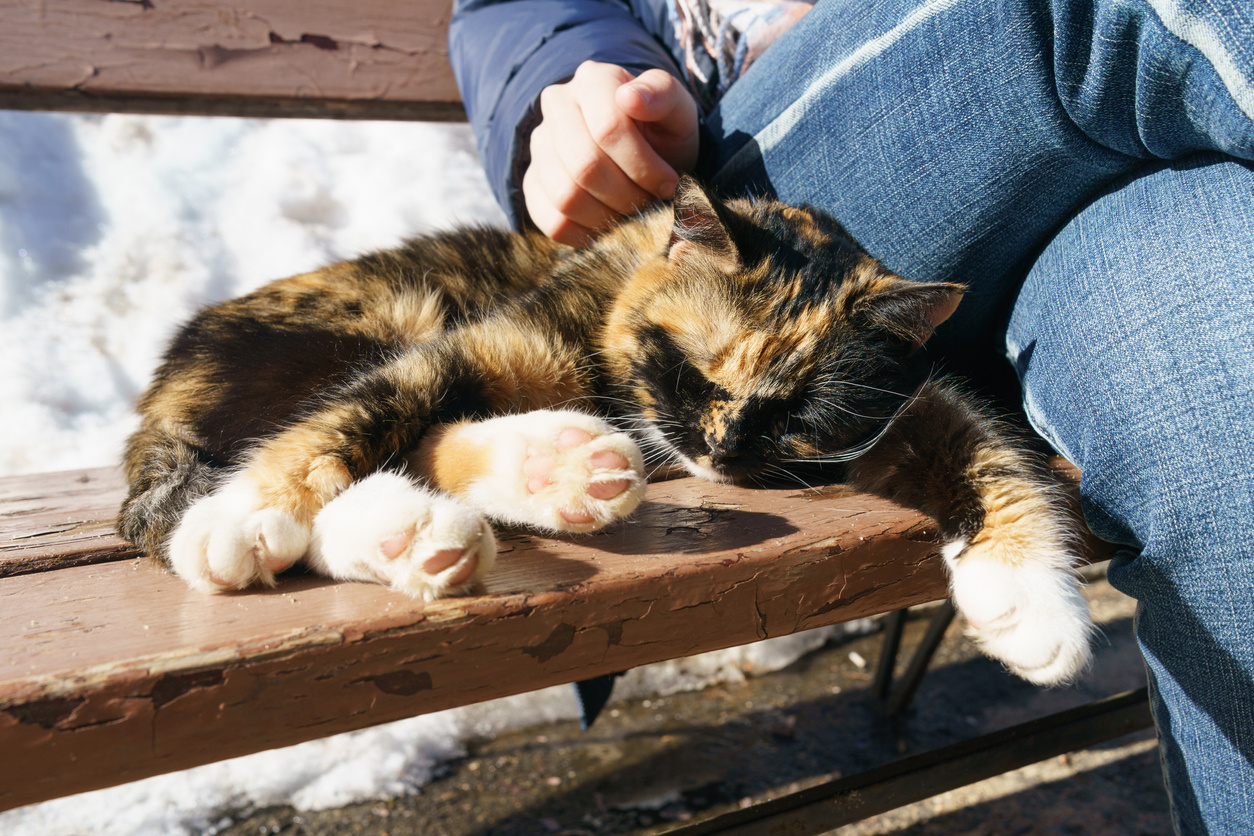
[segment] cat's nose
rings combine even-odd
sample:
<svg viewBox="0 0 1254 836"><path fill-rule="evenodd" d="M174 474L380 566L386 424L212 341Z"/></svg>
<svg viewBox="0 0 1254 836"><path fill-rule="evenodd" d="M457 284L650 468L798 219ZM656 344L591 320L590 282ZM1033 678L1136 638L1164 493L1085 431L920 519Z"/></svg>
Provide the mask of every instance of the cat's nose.
<svg viewBox="0 0 1254 836"><path fill-rule="evenodd" d="M733 449L728 448L721 440L707 436L706 441L709 458L711 465L716 468L733 461L739 457L739 453Z"/></svg>

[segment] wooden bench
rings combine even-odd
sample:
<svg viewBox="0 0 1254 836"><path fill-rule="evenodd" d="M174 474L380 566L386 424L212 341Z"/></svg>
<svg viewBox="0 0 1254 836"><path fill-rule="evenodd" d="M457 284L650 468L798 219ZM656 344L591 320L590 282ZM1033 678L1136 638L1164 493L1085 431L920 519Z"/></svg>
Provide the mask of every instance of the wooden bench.
<svg viewBox="0 0 1254 836"><path fill-rule="evenodd" d="M294 576L273 590L211 597L193 593L112 532L123 488L118 471L100 469L0 479L0 746L12 768L0 780L0 810L428 712L907 607L941 598L945 590L934 525L924 517L842 488L749 491L682 478L654 483L638 515L612 532L564 541L511 532L502 538L503 558L480 595L422 605L374 586ZM318 4L256 0L232 4L122 0L118 2L0 0L0 108L444 120L464 117L444 52L449 4L418 0ZM691 833L787 826L790 833L815 833L884 809L1149 725L1143 692L1109 701L694 825Z"/></svg>

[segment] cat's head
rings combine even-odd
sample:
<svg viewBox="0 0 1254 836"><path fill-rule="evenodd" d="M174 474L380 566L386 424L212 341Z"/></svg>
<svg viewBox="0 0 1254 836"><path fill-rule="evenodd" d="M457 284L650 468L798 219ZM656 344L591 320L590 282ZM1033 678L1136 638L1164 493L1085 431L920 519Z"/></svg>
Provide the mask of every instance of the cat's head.
<svg viewBox="0 0 1254 836"><path fill-rule="evenodd" d="M765 200L718 201L691 178L681 181L673 205L673 223L663 251L643 263L616 301L603 342L622 388L617 393L649 447L679 458L691 473L719 481L749 482L785 478L803 461L846 461L868 448L929 372L917 350L958 305L962 285L912 283L890 272L862 249L837 221L821 212Z"/></svg>

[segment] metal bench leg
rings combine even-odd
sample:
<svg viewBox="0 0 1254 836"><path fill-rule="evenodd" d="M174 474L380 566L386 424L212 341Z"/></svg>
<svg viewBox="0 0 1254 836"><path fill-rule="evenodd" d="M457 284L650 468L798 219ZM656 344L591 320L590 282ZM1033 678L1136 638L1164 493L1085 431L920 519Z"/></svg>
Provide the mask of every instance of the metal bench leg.
<svg viewBox="0 0 1254 836"><path fill-rule="evenodd" d="M891 689L901 638L909 608L903 608L887 614L884 630L884 637L879 656L873 686L874 699L882 706L887 702Z"/></svg>
<svg viewBox="0 0 1254 836"><path fill-rule="evenodd" d="M875 697L885 714L892 716L899 714L907 708L931 660L956 612L952 604L945 599L934 615L926 633L913 655L907 667L894 687L893 674L907 610L899 610L892 613L885 628L885 639L877 666L873 688Z"/></svg>

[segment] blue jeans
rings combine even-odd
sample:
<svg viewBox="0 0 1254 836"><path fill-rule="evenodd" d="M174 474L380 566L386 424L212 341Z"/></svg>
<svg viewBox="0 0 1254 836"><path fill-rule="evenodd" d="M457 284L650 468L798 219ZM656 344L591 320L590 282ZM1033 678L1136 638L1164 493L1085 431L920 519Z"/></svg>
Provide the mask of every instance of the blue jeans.
<svg viewBox="0 0 1254 836"><path fill-rule="evenodd" d="M1254 9L1225 0L888 0L824 0L751 68L707 119L704 164L719 185L817 205L836 215L871 252L909 279L964 281L972 290L930 346L954 366L991 367L1005 350L1018 373L1028 416L1043 436L1082 469L1083 511L1095 533L1124 547L1109 568L1110 581L1138 601L1137 634L1147 665L1175 824L1181 833L1254 834L1254 538L1247 533L1254 511L1254 164Z"/></svg>

